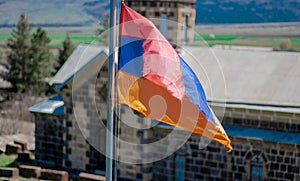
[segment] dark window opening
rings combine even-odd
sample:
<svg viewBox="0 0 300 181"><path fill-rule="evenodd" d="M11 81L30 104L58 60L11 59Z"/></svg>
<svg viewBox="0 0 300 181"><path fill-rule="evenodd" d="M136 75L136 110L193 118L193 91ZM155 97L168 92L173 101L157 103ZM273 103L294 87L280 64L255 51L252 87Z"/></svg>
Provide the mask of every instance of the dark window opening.
<svg viewBox="0 0 300 181"><path fill-rule="evenodd" d="M251 179L249 180L254 181L262 181L263 179L263 160L261 156L259 155L257 155L253 157L251 161Z"/></svg>
<svg viewBox="0 0 300 181"><path fill-rule="evenodd" d="M156 7L156 2L151 2L150 5L152 7Z"/></svg>
<svg viewBox="0 0 300 181"><path fill-rule="evenodd" d="M178 154L177 156L176 154L175 163L175 180L178 181L184 181L185 179L185 170L186 160L185 155Z"/></svg>

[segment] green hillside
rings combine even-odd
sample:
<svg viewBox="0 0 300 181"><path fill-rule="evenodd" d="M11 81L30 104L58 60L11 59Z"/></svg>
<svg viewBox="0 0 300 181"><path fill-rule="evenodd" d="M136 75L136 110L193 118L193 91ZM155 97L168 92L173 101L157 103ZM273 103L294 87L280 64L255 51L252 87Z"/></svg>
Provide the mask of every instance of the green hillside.
<svg viewBox="0 0 300 181"><path fill-rule="evenodd" d="M89 3L94 2L90 0L56 0L52 1L38 0L10 0L8 1L4 0L0 0L0 27L9 27L15 24L18 18L20 13L26 13L28 16L32 25L43 26L85 26L97 23L98 19L89 11ZM105 10L102 10L102 14L106 12Z"/></svg>

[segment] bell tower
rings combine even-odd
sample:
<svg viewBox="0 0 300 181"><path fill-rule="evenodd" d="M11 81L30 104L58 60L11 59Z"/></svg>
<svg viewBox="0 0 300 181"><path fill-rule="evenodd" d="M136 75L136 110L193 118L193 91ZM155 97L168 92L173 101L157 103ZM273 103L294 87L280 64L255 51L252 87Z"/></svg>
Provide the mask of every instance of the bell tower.
<svg viewBox="0 0 300 181"><path fill-rule="evenodd" d="M195 18L196 14L195 5L196 0L129 0L125 1L127 5L141 14L152 21L165 37L174 45L179 45L192 44L194 39L194 31L193 31L195 24Z"/></svg>

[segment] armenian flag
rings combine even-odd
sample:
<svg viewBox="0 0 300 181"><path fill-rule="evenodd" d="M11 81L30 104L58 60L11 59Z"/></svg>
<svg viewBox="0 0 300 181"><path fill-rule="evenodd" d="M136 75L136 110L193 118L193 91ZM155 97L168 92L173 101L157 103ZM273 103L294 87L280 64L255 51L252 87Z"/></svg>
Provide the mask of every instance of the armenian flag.
<svg viewBox="0 0 300 181"><path fill-rule="evenodd" d="M134 110L149 118L174 126L184 129L193 133L202 135L218 142L227 147L230 152L232 149L229 139L221 124L208 105L205 94L201 84L196 75L188 64L177 53L172 46L158 30L153 23L127 6L122 2L121 8L119 32L119 45L118 80L118 103L127 105Z"/></svg>

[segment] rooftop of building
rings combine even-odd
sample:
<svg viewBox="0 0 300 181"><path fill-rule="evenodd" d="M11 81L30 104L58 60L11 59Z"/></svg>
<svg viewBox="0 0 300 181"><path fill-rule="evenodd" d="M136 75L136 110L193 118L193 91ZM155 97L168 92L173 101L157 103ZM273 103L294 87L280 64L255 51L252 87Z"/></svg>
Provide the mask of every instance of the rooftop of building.
<svg viewBox="0 0 300 181"><path fill-rule="evenodd" d="M55 90L58 91L64 86L68 83L79 73L86 68L98 58L101 54L105 54L105 56L108 56L108 48L103 46L96 46L80 44L73 52L66 62L51 80L49 84L51 85L55 85Z"/></svg>
<svg viewBox="0 0 300 181"><path fill-rule="evenodd" d="M300 53L263 51L237 50L189 46L182 47L181 55L193 69L198 76L205 90L208 99L211 104L220 105L224 105L234 107L246 107L250 109L276 109L279 111L300 112L300 98L299 94L300 90ZM103 46L97 46L79 45L74 51L67 61L49 83L55 86L56 91L58 91L67 84L79 73L90 65L101 55L108 56L108 48Z"/></svg>
<svg viewBox="0 0 300 181"><path fill-rule="evenodd" d="M242 105L276 107L298 109L300 108L300 98L299 94L300 90L300 53L285 52L263 51L237 50L214 48L183 47L183 56L185 59L196 72L206 92L208 100L217 103L228 103ZM192 61L192 55L197 61Z"/></svg>
<svg viewBox="0 0 300 181"><path fill-rule="evenodd" d="M300 113L300 98L299 94L300 90L300 53L281 52L220 49L187 46L183 47L181 55L192 68L198 76L206 92L209 102L214 105L221 106L261 110L261 109L284 112ZM102 55L108 56L108 52L107 47L100 47L84 45L79 45L74 51L68 60L50 82L55 86L58 92L78 74L82 71L86 69ZM227 126L225 128L229 136L260 139L262 140L296 144L300 144L299 135L295 133L288 133L233 126ZM58 95L30 108L29 111L39 113L61 115L64 110L64 104L63 99ZM101 62L107 60L102 58ZM162 123L160 126L165 127ZM251 134L255 131L255 135Z"/></svg>

